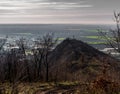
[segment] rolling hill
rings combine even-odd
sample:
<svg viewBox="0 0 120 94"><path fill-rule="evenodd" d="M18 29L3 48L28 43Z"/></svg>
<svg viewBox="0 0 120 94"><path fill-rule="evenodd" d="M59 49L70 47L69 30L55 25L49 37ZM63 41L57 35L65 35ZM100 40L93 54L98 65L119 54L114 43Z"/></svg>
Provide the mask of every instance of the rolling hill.
<svg viewBox="0 0 120 94"><path fill-rule="evenodd" d="M49 58L49 59L51 66L51 71L50 75L53 75L50 77L55 77L51 79L68 80L80 80L80 79L85 81L86 80L91 79L91 80L95 78L99 75L103 74L104 70L108 75L112 75L111 76L115 74L119 71L120 68L119 67L120 65L116 59L102 52L83 42L79 40L73 39L68 39L70 38L66 39L55 48L51 54ZM115 75L114 77L116 77Z"/></svg>

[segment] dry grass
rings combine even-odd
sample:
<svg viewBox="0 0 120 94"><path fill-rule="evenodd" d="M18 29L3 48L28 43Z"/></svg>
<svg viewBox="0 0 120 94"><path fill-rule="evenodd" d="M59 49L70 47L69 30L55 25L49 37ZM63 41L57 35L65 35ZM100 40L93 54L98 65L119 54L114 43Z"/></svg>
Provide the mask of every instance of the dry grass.
<svg viewBox="0 0 120 94"><path fill-rule="evenodd" d="M14 88L14 91L13 89L11 85L12 84L7 83L1 84L0 93L1 94L120 94L120 86L119 84L103 78L104 77L98 77L96 80L90 83L86 83L74 82L62 82L52 83L54 82L46 83L21 83Z"/></svg>

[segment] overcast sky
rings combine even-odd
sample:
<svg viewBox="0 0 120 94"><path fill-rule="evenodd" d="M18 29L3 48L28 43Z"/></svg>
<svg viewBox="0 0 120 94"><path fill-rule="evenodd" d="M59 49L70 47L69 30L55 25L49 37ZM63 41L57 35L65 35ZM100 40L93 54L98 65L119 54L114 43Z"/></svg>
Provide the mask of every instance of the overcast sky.
<svg viewBox="0 0 120 94"><path fill-rule="evenodd" d="M113 12L115 11L119 12L120 10L120 0L0 0L0 23L34 23L32 24L38 23L42 24L58 23L62 23L85 24L109 24L113 23Z"/></svg>

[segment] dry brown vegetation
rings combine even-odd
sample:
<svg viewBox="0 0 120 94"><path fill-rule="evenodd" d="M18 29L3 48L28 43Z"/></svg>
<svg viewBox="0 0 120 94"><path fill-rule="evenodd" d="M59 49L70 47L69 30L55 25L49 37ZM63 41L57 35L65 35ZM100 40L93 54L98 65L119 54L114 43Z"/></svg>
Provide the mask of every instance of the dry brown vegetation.
<svg viewBox="0 0 120 94"><path fill-rule="evenodd" d="M25 51L27 50L26 42L23 38L16 42L19 46L19 50L14 49L4 54L5 55L1 54L0 59L0 94L60 94L93 94L120 94L120 63L115 59L110 56L103 53L83 42L75 39L67 39L65 40L60 44L52 51L51 50L51 46L52 48L56 41L57 40L53 40L53 37L49 35L43 37L43 39L40 39L37 43L38 46L42 45L42 48L34 49L32 49L33 55L27 56Z"/></svg>

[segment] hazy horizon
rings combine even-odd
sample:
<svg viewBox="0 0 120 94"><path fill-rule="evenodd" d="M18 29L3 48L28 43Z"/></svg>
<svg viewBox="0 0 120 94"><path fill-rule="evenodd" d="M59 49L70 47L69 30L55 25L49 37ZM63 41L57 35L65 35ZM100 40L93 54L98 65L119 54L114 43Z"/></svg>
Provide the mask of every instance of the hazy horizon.
<svg viewBox="0 0 120 94"><path fill-rule="evenodd" d="M114 24L113 17L113 12L115 11L119 12L120 11L120 7L119 5L120 1L118 0L20 0L22 1L16 0L1 0L0 5L0 24Z"/></svg>

